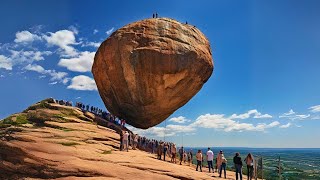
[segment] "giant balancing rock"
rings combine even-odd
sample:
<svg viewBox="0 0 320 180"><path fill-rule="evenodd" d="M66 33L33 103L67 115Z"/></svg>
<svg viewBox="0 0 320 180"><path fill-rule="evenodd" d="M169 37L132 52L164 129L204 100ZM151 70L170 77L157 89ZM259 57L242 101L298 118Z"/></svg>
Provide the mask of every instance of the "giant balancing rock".
<svg viewBox="0 0 320 180"><path fill-rule="evenodd" d="M213 61L209 41L197 28L192 25L184 24L172 19L166 18L152 18L132 23L121 28L116 31L102 43L95 55L92 71L99 93L107 108L112 114L125 119L127 123L135 127L145 129L156 125L162 122L176 110L188 102L201 88L211 75L213 71Z"/></svg>

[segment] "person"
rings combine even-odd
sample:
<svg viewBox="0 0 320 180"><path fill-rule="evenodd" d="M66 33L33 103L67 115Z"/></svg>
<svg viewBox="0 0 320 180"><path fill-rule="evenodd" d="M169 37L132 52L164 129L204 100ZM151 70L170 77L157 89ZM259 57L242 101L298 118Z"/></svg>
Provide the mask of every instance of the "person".
<svg viewBox="0 0 320 180"><path fill-rule="evenodd" d="M191 160L191 164L193 164L192 160L193 162L193 155L192 148L189 152L190 158Z"/></svg>
<svg viewBox="0 0 320 180"><path fill-rule="evenodd" d="M155 14L153 12L153 18L155 18Z"/></svg>
<svg viewBox="0 0 320 180"><path fill-rule="evenodd" d="M219 175L220 173L220 169L222 162L222 155L221 157L222 153L222 151L221 149L217 157L217 167Z"/></svg>
<svg viewBox="0 0 320 180"><path fill-rule="evenodd" d="M179 151L180 165L182 165L183 158L183 154L184 150L183 151L183 146L181 146L181 149L180 147Z"/></svg>
<svg viewBox="0 0 320 180"><path fill-rule="evenodd" d="M248 180L252 180L253 174L254 165L254 161L253 157L251 153L249 153L245 159L246 160L244 160L247 166L247 172Z"/></svg>
<svg viewBox="0 0 320 180"><path fill-rule="evenodd" d="M158 146L157 151L158 159L161 160L162 153L163 149L163 145L161 142Z"/></svg>
<svg viewBox="0 0 320 180"><path fill-rule="evenodd" d="M134 138L134 142L133 149L136 149L137 147L139 137L138 134L135 134Z"/></svg>
<svg viewBox="0 0 320 180"><path fill-rule="evenodd" d="M216 159L215 157L215 171L218 172L217 157Z"/></svg>
<svg viewBox="0 0 320 180"><path fill-rule="evenodd" d="M191 156L189 151L187 154L188 161L189 167L191 163Z"/></svg>
<svg viewBox="0 0 320 180"><path fill-rule="evenodd" d="M201 150L198 150L197 154L196 155L197 162L196 171L198 171L198 167L200 167L200 171L202 172L202 160L203 158Z"/></svg>
<svg viewBox="0 0 320 180"><path fill-rule="evenodd" d="M224 171L224 177L226 180L226 166L227 160L224 156L223 151L221 154L221 163L222 161L219 172L219 177L221 177L222 171L223 169Z"/></svg>
<svg viewBox="0 0 320 180"><path fill-rule="evenodd" d="M168 144L166 143L164 143L163 153L164 157L164 162L165 160L165 156L166 158L168 148Z"/></svg>
<svg viewBox="0 0 320 180"><path fill-rule="evenodd" d="M238 173L240 177L240 180L242 180L242 164L243 166L242 161L240 155L241 154L237 152L234 157L233 160L235 166L236 172L236 180L238 180Z"/></svg>
<svg viewBox="0 0 320 180"><path fill-rule="evenodd" d="M123 136L124 132L122 130L120 133L120 151L124 150L123 149Z"/></svg>
<svg viewBox="0 0 320 180"><path fill-rule="evenodd" d="M124 148L122 149L126 149L128 153L128 145L129 135L128 131L125 131L124 135L123 136L123 144Z"/></svg>
<svg viewBox="0 0 320 180"><path fill-rule="evenodd" d="M158 14L157 13L155 14L156 18L158 18Z"/></svg>
<svg viewBox="0 0 320 180"><path fill-rule="evenodd" d="M207 153L207 162L209 170L209 174L210 173L212 168L213 172L214 172L213 166L213 162L214 154L211 150L209 146Z"/></svg>
<svg viewBox="0 0 320 180"><path fill-rule="evenodd" d="M185 150L183 154L183 158L184 164L185 164L187 160L187 154Z"/></svg>
<svg viewBox="0 0 320 180"><path fill-rule="evenodd" d="M177 150L175 145L174 143L171 149L172 156L171 157L171 162L176 163L176 152Z"/></svg>

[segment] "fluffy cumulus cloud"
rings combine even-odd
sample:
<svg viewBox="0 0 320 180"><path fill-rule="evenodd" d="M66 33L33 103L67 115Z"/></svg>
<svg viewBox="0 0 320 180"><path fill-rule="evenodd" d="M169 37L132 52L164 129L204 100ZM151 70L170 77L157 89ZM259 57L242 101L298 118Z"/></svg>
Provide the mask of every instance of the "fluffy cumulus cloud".
<svg viewBox="0 0 320 180"><path fill-rule="evenodd" d="M107 33L105 34L109 35L114 31L114 27L113 27L105 32Z"/></svg>
<svg viewBox="0 0 320 180"><path fill-rule="evenodd" d="M279 116L279 118L283 118L293 120L302 120L306 119L310 117L310 114L298 114L291 109L290 108L289 112L283 113L283 114Z"/></svg>
<svg viewBox="0 0 320 180"><path fill-rule="evenodd" d="M152 127L148 129L145 130L136 128L131 126L127 126L130 130L142 136L155 137L162 137L166 136L166 137L178 135L176 134L181 133L187 134L185 133L191 133L196 131L196 128L191 126L175 125L170 124L172 125L168 125L165 127Z"/></svg>
<svg viewBox="0 0 320 180"><path fill-rule="evenodd" d="M44 56L47 56L52 54L52 52L50 51L46 51L40 52L42 51L27 51L19 50L21 51L11 50L11 54L10 58L12 59L14 63L18 64L25 63L32 63L34 61L40 61L45 59Z"/></svg>
<svg viewBox="0 0 320 180"><path fill-rule="evenodd" d="M180 117L174 117L170 119L169 118L169 122L182 123L188 122L191 121L182 116L178 116Z"/></svg>
<svg viewBox="0 0 320 180"><path fill-rule="evenodd" d="M97 87L94 80L91 78L87 76L83 75L78 75L80 76L76 76L71 79L71 84L67 87L68 89L81 90L87 90L91 91L93 90L97 90Z"/></svg>
<svg viewBox="0 0 320 180"><path fill-rule="evenodd" d="M47 70L42 67L42 66L35 64L29 64L23 69L30 71L34 71L44 75L48 75L51 76L51 81L58 81L64 83L62 84L66 84L69 80L69 78L67 78L68 73L64 72L57 72L54 70Z"/></svg>
<svg viewBox="0 0 320 180"><path fill-rule="evenodd" d="M16 37L14 41L14 42L19 43L24 43L31 42L36 40L40 40L41 38L41 37L28 31L20 31L22 32L18 32L16 33Z"/></svg>
<svg viewBox="0 0 320 180"><path fill-rule="evenodd" d="M279 126L279 128L289 128L292 124L291 123L287 123L287 124Z"/></svg>
<svg viewBox="0 0 320 180"><path fill-rule="evenodd" d="M0 69L2 68L6 70L12 70L12 66L13 66L11 59L3 55L0 55Z"/></svg>
<svg viewBox="0 0 320 180"><path fill-rule="evenodd" d="M277 121L272 122L269 124L264 123L260 123L256 125L254 125L250 123L242 123L235 121L230 118L226 118L224 114L206 114L198 117L191 125L192 126L196 127L209 128L226 131L226 132L235 131L240 131L238 132L247 131L265 131L266 129L275 127L281 124Z"/></svg>
<svg viewBox="0 0 320 180"><path fill-rule="evenodd" d="M95 52L90 52L86 51L80 53L79 56L73 58L65 59L61 59L58 64L59 66L66 67L68 70L78 72L87 72L91 71L92 65L94 60Z"/></svg>
<svg viewBox="0 0 320 180"><path fill-rule="evenodd" d="M250 110L247 112L242 114L236 115L238 114L232 114L230 117L230 119L247 119L251 117L252 115L253 117L254 118L259 118L257 119L264 118L272 118L272 116L268 114L263 114L259 112L255 109L254 110Z"/></svg>
<svg viewBox="0 0 320 180"><path fill-rule="evenodd" d="M66 30L61 30L54 33L50 32L49 31L49 35L45 35L43 36L49 45L55 45L61 48L62 52L62 55L70 57L76 56L78 54L77 51L72 45L76 45L77 44L76 40L75 33L74 31Z"/></svg>
<svg viewBox="0 0 320 180"><path fill-rule="evenodd" d="M320 105L316 105L314 106L313 106L309 108L310 112L315 113L320 112Z"/></svg>

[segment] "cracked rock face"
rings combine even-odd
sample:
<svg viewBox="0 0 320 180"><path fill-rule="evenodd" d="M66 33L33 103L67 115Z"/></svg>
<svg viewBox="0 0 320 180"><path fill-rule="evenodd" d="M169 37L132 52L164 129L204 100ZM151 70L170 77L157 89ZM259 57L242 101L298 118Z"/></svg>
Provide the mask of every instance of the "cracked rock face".
<svg viewBox="0 0 320 180"><path fill-rule="evenodd" d="M126 119L127 123L135 127L145 129L156 125L162 122L176 110L188 102L201 88L211 75L213 70L213 62L209 42L203 34L198 29L191 25L183 24L174 20L166 18L154 18L140 21L127 25L117 30L107 39L103 42L96 53L92 70L100 95L105 105L110 112L119 117Z"/></svg>

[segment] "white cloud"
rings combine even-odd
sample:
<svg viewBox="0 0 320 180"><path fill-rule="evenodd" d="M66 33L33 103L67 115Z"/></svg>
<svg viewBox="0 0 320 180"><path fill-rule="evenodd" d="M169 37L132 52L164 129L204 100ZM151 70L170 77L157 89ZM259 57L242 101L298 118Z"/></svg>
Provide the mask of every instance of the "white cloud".
<svg viewBox="0 0 320 180"><path fill-rule="evenodd" d="M45 70L42 66L38 65L35 65L29 64L23 69L30 71L34 71L42 74L45 74Z"/></svg>
<svg viewBox="0 0 320 180"><path fill-rule="evenodd" d="M310 117L310 114L296 114L296 112L295 112L291 109L288 111L290 112L284 113L278 117L280 118L284 118L292 120L302 120Z"/></svg>
<svg viewBox="0 0 320 180"><path fill-rule="evenodd" d="M25 70L38 72L38 73L42 74L46 74L51 76L51 81L59 81L65 84L66 79L68 79L70 79L65 76L69 75L65 72L57 72L54 70L45 70L42 66L34 64L29 64L25 67L24 68ZM67 80L68 83L69 80Z"/></svg>
<svg viewBox="0 0 320 180"><path fill-rule="evenodd" d="M59 82L56 81L49 83L49 85L54 85L58 83Z"/></svg>
<svg viewBox="0 0 320 180"><path fill-rule="evenodd" d="M49 36L45 35L43 37L47 42L50 45L55 45L59 47L64 51L62 55L66 56L70 57L75 56L78 54L75 48L71 46L77 44L75 36L75 32L68 30L61 30L54 33L50 32L48 33L50 34Z"/></svg>
<svg viewBox="0 0 320 180"><path fill-rule="evenodd" d="M140 135L140 136L157 137L162 137L166 136L166 137L178 135L176 134L181 133L188 133L192 134L192 132L196 131L195 127L189 126L178 125L174 125L170 124L165 127L159 127L155 126L145 130L143 129L139 129L131 126L127 126L127 128L131 130L131 131Z"/></svg>
<svg viewBox="0 0 320 180"><path fill-rule="evenodd" d="M169 122L182 123L188 122L189 120L188 121L185 117L181 116L178 116L180 117L174 117L170 119L169 118Z"/></svg>
<svg viewBox="0 0 320 180"><path fill-rule="evenodd" d="M279 126L279 128L289 128L291 125L291 123L287 123L287 124Z"/></svg>
<svg viewBox="0 0 320 180"><path fill-rule="evenodd" d="M71 71L82 72L86 72L91 71L92 65L94 60L95 52L91 52L85 51L86 52L81 52L78 57L76 57L68 59L61 59L58 64L60 66L66 67L67 69Z"/></svg>
<svg viewBox="0 0 320 180"><path fill-rule="evenodd" d="M254 115L253 118L272 118L272 116L268 114L262 114L255 109L251 110L250 109L247 113L236 115L238 114L232 114L230 117L230 119L247 119L251 117L251 115Z"/></svg>
<svg viewBox="0 0 320 180"><path fill-rule="evenodd" d="M97 29L94 29L93 34L95 34L99 32Z"/></svg>
<svg viewBox="0 0 320 180"><path fill-rule="evenodd" d="M11 50L11 54L12 54L10 58L14 61L15 64L26 63L32 63L34 61L39 61L44 60L44 56L47 56L52 54L52 52L48 51L42 51L44 52L38 51L22 51L24 50L19 51Z"/></svg>
<svg viewBox="0 0 320 180"><path fill-rule="evenodd" d="M0 78L4 78L5 76L4 75L0 75Z"/></svg>
<svg viewBox="0 0 320 180"><path fill-rule="evenodd" d="M109 35L113 32L114 28L113 26L112 28L106 31L106 34Z"/></svg>
<svg viewBox="0 0 320 180"><path fill-rule="evenodd" d="M31 42L36 40L40 40L42 38L37 35L33 34L28 31L20 31L22 32L17 32L16 35L16 39L13 41L17 43Z"/></svg>
<svg viewBox="0 0 320 180"><path fill-rule="evenodd" d="M320 112L320 105L317 105L313 106L307 109L310 109L310 112L314 113L319 112Z"/></svg>
<svg viewBox="0 0 320 180"><path fill-rule="evenodd" d="M0 69L2 68L8 70L12 70L12 66L13 66L11 59L3 55L0 55Z"/></svg>
<svg viewBox="0 0 320 180"><path fill-rule="evenodd" d="M67 87L68 89L81 90L97 90L97 88L94 80L91 78L87 76L81 75L77 76L76 76L71 79L71 84Z"/></svg>
<svg viewBox="0 0 320 180"><path fill-rule="evenodd" d="M100 42L86 42L88 43L83 43L81 46L83 47L90 46L98 48L101 44Z"/></svg>
<svg viewBox="0 0 320 180"><path fill-rule="evenodd" d="M279 125L280 124L277 120L269 124L261 123L255 126L255 125L248 123L243 123L237 122L229 118L225 118L223 114L205 114L207 115L202 115L197 118L191 125L191 126L195 127L210 128L214 129L223 130L227 132L234 131L241 131L239 132L246 131L264 131L268 128L271 128Z"/></svg>

